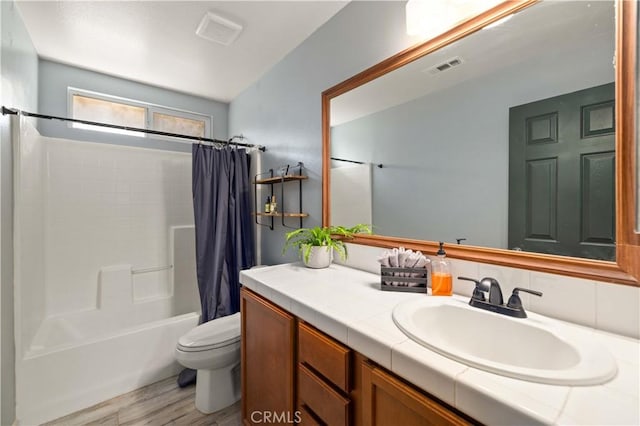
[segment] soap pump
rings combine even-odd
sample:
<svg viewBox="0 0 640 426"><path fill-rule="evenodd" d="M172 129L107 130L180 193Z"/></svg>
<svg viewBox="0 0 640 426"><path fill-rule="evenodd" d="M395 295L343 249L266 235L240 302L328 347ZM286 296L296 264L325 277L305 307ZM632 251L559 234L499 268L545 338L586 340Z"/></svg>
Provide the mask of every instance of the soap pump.
<svg viewBox="0 0 640 426"><path fill-rule="evenodd" d="M437 296L452 296L452 279L450 263L446 258L446 253L444 249L444 243L439 241L439 249L437 253L437 257L431 264L432 272L431 276L432 282L432 295Z"/></svg>

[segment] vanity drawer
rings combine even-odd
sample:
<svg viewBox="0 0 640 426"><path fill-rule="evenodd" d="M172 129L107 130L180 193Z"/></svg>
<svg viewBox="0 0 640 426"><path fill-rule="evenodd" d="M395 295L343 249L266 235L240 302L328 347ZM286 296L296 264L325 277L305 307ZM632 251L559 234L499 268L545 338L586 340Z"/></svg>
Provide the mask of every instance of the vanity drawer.
<svg viewBox="0 0 640 426"><path fill-rule="evenodd" d="M299 323L298 328L298 359L300 363L309 366L323 376L329 381L342 390L348 393L351 389L350 382L350 349L344 346L304 323Z"/></svg>
<svg viewBox="0 0 640 426"><path fill-rule="evenodd" d="M350 401L341 395L313 373L305 366L299 363L298 372L298 402L299 406L307 406L314 413L325 423L332 426L344 426L349 425L349 409Z"/></svg>
<svg viewBox="0 0 640 426"><path fill-rule="evenodd" d="M326 426L323 422L317 418L315 414L311 413L310 408L305 404L298 407L299 423L303 426Z"/></svg>

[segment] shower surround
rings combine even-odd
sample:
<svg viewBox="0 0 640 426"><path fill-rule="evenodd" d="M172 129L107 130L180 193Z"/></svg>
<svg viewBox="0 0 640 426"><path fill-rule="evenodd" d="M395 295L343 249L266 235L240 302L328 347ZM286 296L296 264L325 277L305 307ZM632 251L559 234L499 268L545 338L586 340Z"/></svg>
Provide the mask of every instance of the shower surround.
<svg viewBox="0 0 640 426"><path fill-rule="evenodd" d="M200 307L196 285L190 154L43 137L24 119L14 118L15 276L16 386L17 418L21 424L35 424L56 418L167 377L180 370L173 353L178 338L199 323Z"/></svg>

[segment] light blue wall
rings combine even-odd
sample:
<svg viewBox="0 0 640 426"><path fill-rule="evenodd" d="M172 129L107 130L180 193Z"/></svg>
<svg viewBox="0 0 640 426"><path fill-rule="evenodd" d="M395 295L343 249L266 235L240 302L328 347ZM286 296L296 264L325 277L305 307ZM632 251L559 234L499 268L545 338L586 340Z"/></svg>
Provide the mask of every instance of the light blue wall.
<svg viewBox="0 0 640 426"><path fill-rule="evenodd" d="M507 239L508 177L508 104L503 104L503 93L495 89L495 82L491 76L483 83L493 83L489 87L470 82L332 128L332 154L339 158L354 159L375 164L382 163L384 168L372 168L373 186L373 224L379 234L456 243L455 238L467 238L466 244L505 248ZM512 93L507 89L505 95Z"/></svg>
<svg viewBox="0 0 640 426"><path fill-rule="evenodd" d="M6 425L12 424L15 416L15 378L13 286L13 192L11 135L10 116L0 116L0 252L0 274L1 278L0 295L0 424ZM0 5L1 33L0 64L0 102L4 106L33 110L37 108L38 74L37 55L20 15L13 1L1 1Z"/></svg>
<svg viewBox="0 0 640 426"><path fill-rule="evenodd" d="M67 88L72 87L145 102L213 116L213 138L227 140L228 136L227 128L228 120L228 104L156 87L47 60L41 59L39 63L39 78L38 113L65 117L69 116L67 104L68 97ZM61 121L39 120L38 127L41 134L48 136L116 144L187 152L191 152L191 144L150 137L144 138L72 128Z"/></svg>
<svg viewBox="0 0 640 426"><path fill-rule="evenodd" d="M303 209L311 215L304 222L305 227L321 225L322 175L321 93L325 90L416 42L405 34L405 20L404 1L378 2L355 1L349 4L256 82L231 102L229 116L230 133L243 133L251 142L267 146L267 151L263 157L263 170L286 164L295 164L299 161L304 162L310 179L303 186ZM262 229L262 263L273 264L295 260L295 252L281 257L285 229L277 223L275 230Z"/></svg>

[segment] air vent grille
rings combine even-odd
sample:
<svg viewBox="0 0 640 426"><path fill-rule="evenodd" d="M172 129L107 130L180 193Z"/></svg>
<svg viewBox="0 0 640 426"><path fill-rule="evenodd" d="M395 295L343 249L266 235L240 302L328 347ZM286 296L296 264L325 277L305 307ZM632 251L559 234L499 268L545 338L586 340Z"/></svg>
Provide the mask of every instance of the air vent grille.
<svg viewBox="0 0 640 426"><path fill-rule="evenodd" d="M234 42L239 35L243 28L241 25L212 12L207 12L201 21L196 31L197 35L205 39L227 46Z"/></svg>
<svg viewBox="0 0 640 426"><path fill-rule="evenodd" d="M423 72L431 74L437 74L444 71L448 70L462 64L464 60L460 56L456 56L445 61L439 64L433 66L427 69L423 70Z"/></svg>

